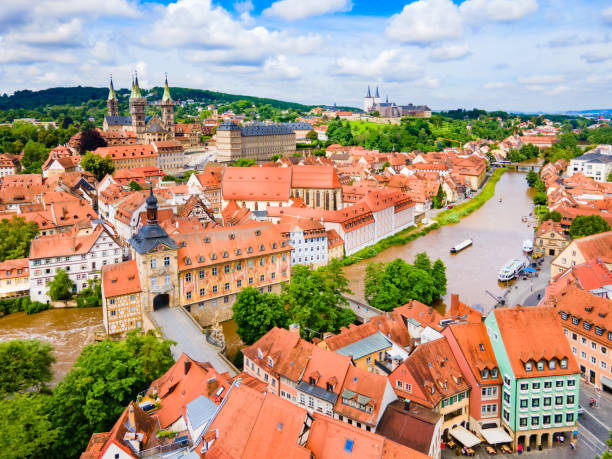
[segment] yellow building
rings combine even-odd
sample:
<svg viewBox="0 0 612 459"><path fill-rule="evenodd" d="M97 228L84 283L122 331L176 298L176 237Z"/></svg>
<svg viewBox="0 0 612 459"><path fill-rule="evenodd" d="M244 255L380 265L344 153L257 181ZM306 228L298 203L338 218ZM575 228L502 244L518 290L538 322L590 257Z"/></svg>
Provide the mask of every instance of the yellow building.
<svg viewBox="0 0 612 459"><path fill-rule="evenodd" d="M106 265L102 271L103 322L106 330L109 335L123 334L131 330L142 327L142 291L136 261L131 260L118 264Z"/></svg>
<svg viewBox="0 0 612 459"><path fill-rule="evenodd" d="M239 292L246 287L254 287L263 292L280 293L282 283L290 280L290 254L292 247L284 239L276 227L269 223L253 222L242 225L213 228L205 233L183 234L175 236L179 246L178 259L180 302L202 325L211 324L215 319L222 321L230 319L232 315L232 307Z"/></svg>
<svg viewBox="0 0 612 459"><path fill-rule="evenodd" d="M158 167L158 159L159 155L153 145L148 144L146 145L135 144L133 145L119 145L107 147L99 147L93 152L103 157L107 157L111 159L116 170L125 169L131 169L139 167Z"/></svg>
<svg viewBox="0 0 612 459"><path fill-rule="evenodd" d="M4 299L17 297L28 296L30 287L29 280L29 262L28 258L22 258L20 259L6 260L0 264L0 298Z"/></svg>
<svg viewBox="0 0 612 459"><path fill-rule="evenodd" d="M556 256L568 245L570 240L569 236L565 235L560 223L548 220L541 224L536 233L534 248L534 256L543 256L547 255L552 256Z"/></svg>
<svg viewBox="0 0 612 459"><path fill-rule="evenodd" d="M342 238L338 234L335 229L327 230L328 250L328 260L336 259L341 260L344 258L344 242Z"/></svg>
<svg viewBox="0 0 612 459"><path fill-rule="evenodd" d="M217 162L229 162L241 158L252 159L258 161L269 160L273 155L289 156L296 152L296 136L290 124L274 124L252 123L241 127L233 122L229 121L221 124L216 130L217 152Z"/></svg>

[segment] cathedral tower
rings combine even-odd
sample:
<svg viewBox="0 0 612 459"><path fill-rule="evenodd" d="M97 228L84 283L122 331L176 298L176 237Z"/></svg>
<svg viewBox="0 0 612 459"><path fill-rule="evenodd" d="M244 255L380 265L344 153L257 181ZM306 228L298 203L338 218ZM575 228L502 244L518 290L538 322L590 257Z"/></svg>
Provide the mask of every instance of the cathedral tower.
<svg viewBox="0 0 612 459"><path fill-rule="evenodd" d="M162 118L162 122L169 135L169 138L174 138L174 104L171 98L166 74L165 82L164 91L161 103Z"/></svg>
<svg viewBox="0 0 612 459"><path fill-rule="evenodd" d="M129 101L130 112L132 119L132 125L135 135L140 143L144 137L145 129L145 117L146 99L142 97L138 83L138 79L136 74L135 79L132 85L132 89Z"/></svg>
<svg viewBox="0 0 612 459"><path fill-rule="evenodd" d="M364 111L367 112L373 107L374 103L374 99L371 94L370 87L368 86L367 92L365 97L364 100Z"/></svg>
<svg viewBox="0 0 612 459"><path fill-rule="evenodd" d="M110 81L109 93L107 101L107 106L108 116L118 116L118 102L115 91L113 86L112 75Z"/></svg>

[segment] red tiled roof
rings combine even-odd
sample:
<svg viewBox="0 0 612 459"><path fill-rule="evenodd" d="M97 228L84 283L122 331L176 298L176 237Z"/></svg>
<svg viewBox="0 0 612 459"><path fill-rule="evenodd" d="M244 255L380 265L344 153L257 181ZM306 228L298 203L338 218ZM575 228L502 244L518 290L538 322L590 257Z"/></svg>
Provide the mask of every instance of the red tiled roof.
<svg viewBox="0 0 612 459"><path fill-rule="evenodd" d="M293 166L291 188L304 188L327 189L340 188L341 186L334 167L332 166L312 165Z"/></svg>
<svg viewBox="0 0 612 459"><path fill-rule="evenodd" d="M29 258L20 258L18 259L6 260L0 263L0 279L9 279L25 277L29 277Z"/></svg>
<svg viewBox="0 0 612 459"><path fill-rule="evenodd" d="M120 145L108 147L99 147L93 152L103 157L109 157L114 160L128 159L146 157L156 157L158 154L153 146L148 144L137 144L133 145Z"/></svg>
<svg viewBox="0 0 612 459"><path fill-rule="evenodd" d="M142 291L136 260L131 260L116 264L107 265L102 268L102 281L104 294L105 298L108 298L125 295Z"/></svg>
<svg viewBox="0 0 612 459"><path fill-rule="evenodd" d="M292 168L263 168L255 166L253 167L228 167L223 171L222 186L223 200L272 201L287 201L291 196L291 180Z"/></svg>

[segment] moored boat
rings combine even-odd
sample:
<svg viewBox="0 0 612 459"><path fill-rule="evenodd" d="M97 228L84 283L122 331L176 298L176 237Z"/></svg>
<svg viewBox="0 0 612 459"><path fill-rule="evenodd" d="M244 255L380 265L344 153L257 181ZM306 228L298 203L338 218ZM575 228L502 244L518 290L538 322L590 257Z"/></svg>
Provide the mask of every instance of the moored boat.
<svg viewBox="0 0 612 459"><path fill-rule="evenodd" d="M500 270L498 276L498 280L504 282L509 281L515 278L526 265L526 261L519 259L512 259L507 262Z"/></svg>
<svg viewBox="0 0 612 459"><path fill-rule="evenodd" d="M533 242L532 240L528 239L523 242L523 251L527 253L531 253L532 252L534 247Z"/></svg>
<svg viewBox="0 0 612 459"><path fill-rule="evenodd" d="M451 248L450 251L452 253L457 253L473 244L473 242L471 239L467 239Z"/></svg>

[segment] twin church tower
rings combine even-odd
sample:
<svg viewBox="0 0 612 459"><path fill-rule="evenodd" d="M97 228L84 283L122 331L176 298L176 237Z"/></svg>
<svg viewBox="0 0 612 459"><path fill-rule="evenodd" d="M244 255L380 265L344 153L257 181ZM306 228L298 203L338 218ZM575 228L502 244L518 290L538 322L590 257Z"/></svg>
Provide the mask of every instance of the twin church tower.
<svg viewBox="0 0 612 459"><path fill-rule="evenodd" d="M174 138L174 103L170 95L167 76L165 80L163 96L158 104L161 108L161 119L158 115L146 116L147 99L141 95L137 74L132 81L131 93L129 99L129 106L130 116L119 116L118 101L111 76L107 106L107 115L104 121L104 131L119 131L132 130L137 139L138 143L151 143L157 141L170 140Z"/></svg>

